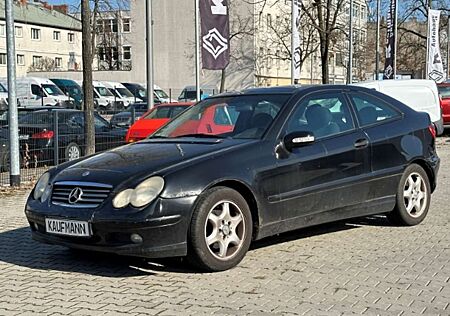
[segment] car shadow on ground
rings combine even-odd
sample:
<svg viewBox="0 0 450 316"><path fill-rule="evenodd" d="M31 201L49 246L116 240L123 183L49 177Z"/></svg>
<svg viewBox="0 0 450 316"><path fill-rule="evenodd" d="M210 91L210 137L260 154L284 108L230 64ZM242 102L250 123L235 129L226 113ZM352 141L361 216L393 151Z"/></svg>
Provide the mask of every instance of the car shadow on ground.
<svg viewBox="0 0 450 316"><path fill-rule="evenodd" d="M32 240L29 227L24 227L0 233L0 261L11 264L38 270L52 270L68 272L75 272L98 276L111 277L128 277L149 276L162 273L203 273L191 267L184 258L152 259L137 258L85 251L71 250L64 247L43 244ZM295 240L353 229L365 226L391 226L384 216L372 216L330 223L297 230L262 239L253 243L250 250L251 251Z"/></svg>

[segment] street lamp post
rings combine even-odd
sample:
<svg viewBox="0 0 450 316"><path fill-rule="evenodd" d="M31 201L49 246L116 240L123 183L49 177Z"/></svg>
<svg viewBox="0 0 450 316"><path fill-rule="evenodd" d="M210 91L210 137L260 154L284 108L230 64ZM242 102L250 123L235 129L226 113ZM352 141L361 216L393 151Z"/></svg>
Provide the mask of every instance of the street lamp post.
<svg viewBox="0 0 450 316"><path fill-rule="evenodd" d="M6 38L7 50L7 65L8 87L8 97L9 141L10 163L10 186L20 186L20 157L19 148L18 115L16 96L16 64L14 30L13 0L5 0L5 7L6 31L7 40Z"/></svg>
<svg viewBox="0 0 450 316"><path fill-rule="evenodd" d="M147 70L146 68L147 84L147 95L148 101L147 99L148 104L147 105L149 109L154 108L154 79L153 46L153 30L152 0L146 0L146 39L147 37L146 47L147 55L146 53Z"/></svg>
<svg viewBox="0 0 450 316"><path fill-rule="evenodd" d="M380 14L381 0L377 0L376 16L377 14L376 21L377 26L376 33L376 59L375 63L376 63L375 67L375 71L376 75L375 80L378 80L379 76L380 68L379 70L380 58Z"/></svg>
<svg viewBox="0 0 450 316"><path fill-rule="evenodd" d="M348 84L352 84L353 78L353 0L350 0L350 4L349 13L350 17L349 18L349 56L347 78L347 82Z"/></svg>

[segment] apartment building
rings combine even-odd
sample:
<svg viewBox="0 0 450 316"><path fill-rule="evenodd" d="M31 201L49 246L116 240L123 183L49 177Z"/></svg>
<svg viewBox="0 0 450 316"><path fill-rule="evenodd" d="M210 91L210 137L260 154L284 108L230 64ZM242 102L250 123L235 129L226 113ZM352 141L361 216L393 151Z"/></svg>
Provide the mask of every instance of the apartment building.
<svg viewBox="0 0 450 316"><path fill-rule="evenodd" d="M67 14L67 7L63 6L55 8L43 2L28 2L23 0L14 2L16 61L16 73L17 77L24 76L30 71L59 71L76 70L82 68L82 52L81 22L77 19ZM7 73L5 10L5 1L0 2L0 77L6 77Z"/></svg>

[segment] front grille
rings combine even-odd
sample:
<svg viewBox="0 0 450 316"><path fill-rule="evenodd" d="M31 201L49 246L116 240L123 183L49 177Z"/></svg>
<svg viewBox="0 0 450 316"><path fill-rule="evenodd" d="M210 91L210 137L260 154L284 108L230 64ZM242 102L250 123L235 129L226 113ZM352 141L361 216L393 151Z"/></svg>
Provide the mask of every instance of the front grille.
<svg viewBox="0 0 450 316"><path fill-rule="evenodd" d="M108 197L112 189L112 186L106 184L87 182L58 182L54 184L52 194L52 204L57 205L74 208L96 208Z"/></svg>

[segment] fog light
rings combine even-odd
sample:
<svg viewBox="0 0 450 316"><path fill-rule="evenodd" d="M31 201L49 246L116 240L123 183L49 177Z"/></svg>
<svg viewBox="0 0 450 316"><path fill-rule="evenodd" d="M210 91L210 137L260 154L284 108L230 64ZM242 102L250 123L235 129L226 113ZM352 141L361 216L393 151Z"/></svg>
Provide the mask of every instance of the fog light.
<svg viewBox="0 0 450 316"><path fill-rule="evenodd" d="M131 241L134 243L139 244L143 242L143 238L138 234L132 234L131 237Z"/></svg>

